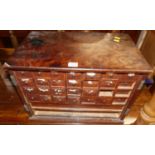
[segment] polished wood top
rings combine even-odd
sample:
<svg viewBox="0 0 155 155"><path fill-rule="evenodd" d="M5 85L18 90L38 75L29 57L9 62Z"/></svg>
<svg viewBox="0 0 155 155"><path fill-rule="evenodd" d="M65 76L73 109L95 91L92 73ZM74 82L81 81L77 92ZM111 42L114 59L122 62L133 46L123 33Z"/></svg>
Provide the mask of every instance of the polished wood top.
<svg viewBox="0 0 155 155"><path fill-rule="evenodd" d="M121 70L128 71L126 70L139 71L144 71L148 72L152 71L149 65L135 45L129 36L130 35L120 33L120 34L109 33L91 32L81 32L76 31L72 32L68 32L40 31L32 31L10 59L8 62L11 65L15 66L36 67L49 67L68 68L66 67L101 69L107 69L111 70L112 69ZM114 41L114 37L120 37L120 42Z"/></svg>

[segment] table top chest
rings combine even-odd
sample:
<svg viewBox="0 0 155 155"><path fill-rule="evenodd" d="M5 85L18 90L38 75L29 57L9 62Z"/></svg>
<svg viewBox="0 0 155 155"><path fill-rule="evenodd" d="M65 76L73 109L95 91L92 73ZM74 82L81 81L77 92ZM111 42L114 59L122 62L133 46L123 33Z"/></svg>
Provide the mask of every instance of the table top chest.
<svg viewBox="0 0 155 155"><path fill-rule="evenodd" d="M111 123L121 123L127 111L140 90L142 82L152 70L148 64L134 44L129 36L125 34L117 34L93 32L88 33L75 31L76 32L63 32L41 31L32 31L10 59L9 59L7 68L21 98L26 106L31 116L37 118L49 118L47 119L60 118L71 119L73 123L79 123L83 120L92 124L100 120L102 124L107 120Z"/></svg>

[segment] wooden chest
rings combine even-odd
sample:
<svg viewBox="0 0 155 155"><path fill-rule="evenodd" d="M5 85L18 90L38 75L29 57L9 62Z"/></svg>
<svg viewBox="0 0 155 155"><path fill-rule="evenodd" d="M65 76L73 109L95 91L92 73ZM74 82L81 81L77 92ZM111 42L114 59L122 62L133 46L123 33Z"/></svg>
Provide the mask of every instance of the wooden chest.
<svg viewBox="0 0 155 155"><path fill-rule="evenodd" d="M49 120L56 119L59 125L59 120L70 123L87 123L92 124L108 122L110 124L119 123L123 123L123 118L127 113L135 98L142 87L144 80L152 70L146 61L136 47L129 36L125 34L117 34L93 32L80 32L76 31L72 32L32 31L10 59L6 68L8 71L12 81L16 88L26 108L30 115L30 119L47 119Z"/></svg>

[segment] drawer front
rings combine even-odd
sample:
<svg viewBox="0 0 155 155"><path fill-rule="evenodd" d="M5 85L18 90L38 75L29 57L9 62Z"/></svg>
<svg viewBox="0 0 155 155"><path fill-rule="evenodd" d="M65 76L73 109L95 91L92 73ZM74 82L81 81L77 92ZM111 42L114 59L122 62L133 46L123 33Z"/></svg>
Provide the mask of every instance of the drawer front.
<svg viewBox="0 0 155 155"><path fill-rule="evenodd" d="M41 103L45 104L46 103L51 104L52 103L52 99L51 95L40 95L40 97Z"/></svg>
<svg viewBox="0 0 155 155"><path fill-rule="evenodd" d="M99 85L99 81L83 81L83 87L98 87Z"/></svg>
<svg viewBox="0 0 155 155"><path fill-rule="evenodd" d="M81 79L81 81L84 77L85 76L81 73L74 72L70 72L68 73L67 74L67 79Z"/></svg>
<svg viewBox="0 0 155 155"><path fill-rule="evenodd" d="M101 79L100 86L101 89L115 89L116 85L117 87L118 80L110 79Z"/></svg>
<svg viewBox="0 0 155 155"><path fill-rule="evenodd" d="M70 104L80 104L80 97L69 95L67 97L67 103Z"/></svg>
<svg viewBox="0 0 155 155"><path fill-rule="evenodd" d="M81 87L81 80L72 79L68 79L67 82L67 87Z"/></svg>
<svg viewBox="0 0 155 155"><path fill-rule="evenodd" d="M51 82L51 86L65 86L65 80L63 79L53 79L49 81Z"/></svg>
<svg viewBox="0 0 155 155"><path fill-rule="evenodd" d="M45 78L37 77L36 79L35 77L35 81L37 85L47 85L45 86L49 85L49 79Z"/></svg>
<svg viewBox="0 0 155 155"><path fill-rule="evenodd" d="M47 85L48 86L44 85L37 85L38 93L41 94L50 94L50 87Z"/></svg>
<svg viewBox="0 0 155 155"><path fill-rule="evenodd" d="M99 73L91 72L87 72L85 75L85 80L99 80L101 76L101 74Z"/></svg>
<svg viewBox="0 0 155 155"><path fill-rule="evenodd" d="M65 73L57 72L51 72L51 77L52 79L61 80L59 79L64 80L66 79L66 74Z"/></svg>
<svg viewBox="0 0 155 155"><path fill-rule="evenodd" d="M65 87L53 87L51 89L52 91L52 95L57 96L57 95L64 96L66 95L66 91Z"/></svg>
<svg viewBox="0 0 155 155"><path fill-rule="evenodd" d="M20 77L22 78L18 78L20 79L18 80L21 85L26 86L31 86L35 83L34 82L33 78L29 77L25 78L27 77Z"/></svg>
<svg viewBox="0 0 155 155"><path fill-rule="evenodd" d="M123 80L125 81L120 81L118 85L117 89L122 89L126 90L130 89L134 89L136 82L137 81L131 80L133 81L129 80Z"/></svg>
<svg viewBox="0 0 155 155"><path fill-rule="evenodd" d="M36 87L32 85L33 86L22 86L22 89L25 94L33 94L31 95L36 94L38 93L38 92Z"/></svg>
<svg viewBox="0 0 155 155"><path fill-rule="evenodd" d="M108 105L112 105L112 102L113 98L111 97L98 97L98 102L99 104Z"/></svg>
<svg viewBox="0 0 155 155"><path fill-rule="evenodd" d="M29 71L16 71L15 73L18 78L29 78L33 77L33 73Z"/></svg>
<svg viewBox="0 0 155 155"><path fill-rule="evenodd" d="M79 88L68 88L67 91L68 96L69 95L80 96L81 94L81 89Z"/></svg>
<svg viewBox="0 0 155 155"><path fill-rule="evenodd" d="M41 102L41 98L39 94L25 94L25 98L26 97L28 101L34 103L32 102L36 102L40 103Z"/></svg>
<svg viewBox="0 0 155 155"><path fill-rule="evenodd" d="M115 97L124 98L129 98L131 94L132 91L130 90L117 90L114 95Z"/></svg>
<svg viewBox="0 0 155 155"><path fill-rule="evenodd" d="M94 88L96 87L92 88L86 87L88 88L84 87L83 90L83 96L97 96L98 94L98 88Z"/></svg>
<svg viewBox="0 0 155 155"><path fill-rule="evenodd" d="M136 75L121 74L107 73L97 73L87 72L89 73L83 72L65 72L67 73L61 72L31 72L25 71L27 72L18 71L15 74L19 86L28 100L29 102L36 103L35 105L51 105L57 104L62 105L66 104L68 106L69 104L76 105L80 107L92 107L99 108L103 106L111 107L113 109L118 106L124 107L128 102L131 97L131 95L135 89L137 82L139 82L140 77Z"/></svg>
<svg viewBox="0 0 155 155"><path fill-rule="evenodd" d="M56 104L65 104L66 102L66 97L64 96L53 96L52 98L52 102Z"/></svg>
<svg viewBox="0 0 155 155"><path fill-rule="evenodd" d="M112 104L113 105L123 105L127 104L128 100L127 98L122 98L116 97L118 98L114 98Z"/></svg>
<svg viewBox="0 0 155 155"><path fill-rule="evenodd" d="M82 97L81 102L81 104L86 105L95 105L96 103L96 97L91 96L87 97L89 96L86 97Z"/></svg>

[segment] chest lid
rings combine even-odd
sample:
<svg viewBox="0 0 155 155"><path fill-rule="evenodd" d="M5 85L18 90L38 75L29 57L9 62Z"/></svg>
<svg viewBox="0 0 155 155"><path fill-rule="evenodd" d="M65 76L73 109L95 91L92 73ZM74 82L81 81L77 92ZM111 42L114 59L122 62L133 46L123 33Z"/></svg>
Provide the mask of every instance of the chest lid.
<svg viewBox="0 0 155 155"><path fill-rule="evenodd" d="M13 66L22 67L40 67L45 68L43 67L72 68L81 68L98 69L119 70L126 71L131 70L129 71L151 72L152 70L147 62L140 52L136 47L131 38L126 34L121 34L123 33L118 34L95 32L82 32L76 31L72 32L44 31L32 31L23 42L16 50L12 57L8 61L9 65Z"/></svg>

